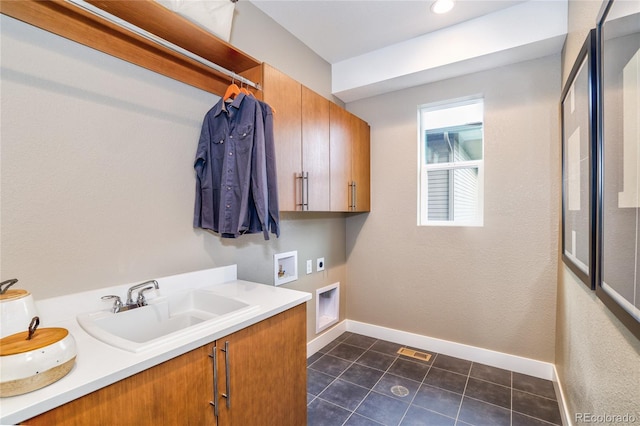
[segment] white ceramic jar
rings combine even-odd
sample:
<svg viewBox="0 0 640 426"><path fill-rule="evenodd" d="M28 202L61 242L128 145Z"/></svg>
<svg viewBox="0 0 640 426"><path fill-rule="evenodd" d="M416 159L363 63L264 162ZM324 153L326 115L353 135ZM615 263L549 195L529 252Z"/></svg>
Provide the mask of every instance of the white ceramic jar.
<svg viewBox="0 0 640 426"><path fill-rule="evenodd" d="M0 294L0 338L4 337L27 330L33 317L38 315L32 295L28 291L19 289L7 289L12 285L10 281L18 282L16 280L9 280L1 284L10 283L5 289L4 293Z"/></svg>
<svg viewBox="0 0 640 426"><path fill-rule="evenodd" d="M72 370L77 352L75 340L68 330L61 328L45 328L35 330L31 339L27 340L29 330L0 339L0 397L6 397L18 395L33 391L48 385L62 378Z"/></svg>

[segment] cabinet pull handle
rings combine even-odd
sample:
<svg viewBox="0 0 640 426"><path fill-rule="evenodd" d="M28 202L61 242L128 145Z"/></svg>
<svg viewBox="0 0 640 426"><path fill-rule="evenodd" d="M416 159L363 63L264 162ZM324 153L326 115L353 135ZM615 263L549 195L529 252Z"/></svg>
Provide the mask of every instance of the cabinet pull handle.
<svg viewBox="0 0 640 426"><path fill-rule="evenodd" d="M348 209L351 210L355 210L356 200L356 185L355 181L350 181L348 187L349 185L349 202Z"/></svg>
<svg viewBox="0 0 640 426"><path fill-rule="evenodd" d="M217 347L214 345L212 349L212 353L208 356L213 359L213 401L210 401L210 405L214 406L214 415L217 419L218 415L218 378L217 363L217 359L216 355Z"/></svg>
<svg viewBox="0 0 640 426"><path fill-rule="evenodd" d="M308 206L309 194L308 196L309 188L309 183L308 172L302 171L299 176L296 177L296 180L301 179L300 186L300 203L295 204L298 207L300 207L301 211L308 211Z"/></svg>
<svg viewBox="0 0 640 426"><path fill-rule="evenodd" d="M300 203L296 202L296 207L299 207L301 211L304 211L304 172L299 173L301 174L295 176L296 181L300 180L300 188L299 197Z"/></svg>
<svg viewBox="0 0 640 426"><path fill-rule="evenodd" d="M230 374L229 351L229 341L225 341L225 345L224 349L220 349L225 353L225 366L226 388L226 394L222 394L222 397L226 398L226 404L227 408L230 408Z"/></svg>
<svg viewBox="0 0 640 426"><path fill-rule="evenodd" d="M307 172L303 172L303 182L305 190L304 191L303 206L303 210L308 211L309 209L309 173Z"/></svg>
<svg viewBox="0 0 640 426"><path fill-rule="evenodd" d="M352 198L353 202L352 209L355 210L356 210L357 204L357 190L356 181L353 181L352 186Z"/></svg>

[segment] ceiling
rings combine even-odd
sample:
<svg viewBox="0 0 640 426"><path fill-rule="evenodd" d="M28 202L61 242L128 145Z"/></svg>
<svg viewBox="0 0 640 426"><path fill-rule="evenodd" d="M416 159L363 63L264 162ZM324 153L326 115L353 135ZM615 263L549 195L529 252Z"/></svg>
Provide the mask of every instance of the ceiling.
<svg viewBox="0 0 640 426"><path fill-rule="evenodd" d="M459 0L452 11L443 15L437 15L429 11L433 1L428 0L251 0L255 5L331 64L429 33L521 3L525 0Z"/></svg>
<svg viewBox="0 0 640 426"><path fill-rule="evenodd" d="M567 0L457 0L454 9L446 15L437 15L430 11L433 0L251 0L251 2L332 65L332 92L346 102L462 74L560 52L566 35L567 20L566 16Z"/></svg>

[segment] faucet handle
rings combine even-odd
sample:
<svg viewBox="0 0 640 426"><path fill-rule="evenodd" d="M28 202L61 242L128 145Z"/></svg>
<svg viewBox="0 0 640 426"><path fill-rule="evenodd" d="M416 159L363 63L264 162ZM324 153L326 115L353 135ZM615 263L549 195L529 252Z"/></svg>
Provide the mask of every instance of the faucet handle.
<svg viewBox="0 0 640 426"><path fill-rule="evenodd" d="M138 291L137 304L139 307L146 306L147 304L144 294L145 291L154 289L153 285L142 289Z"/></svg>
<svg viewBox="0 0 640 426"><path fill-rule="evenodd" d="M123 306L122 302L119 296L115 295L107 295L100 298L103 300L109 300L114 299L114 303L112 309L110 310L114 313L118 313Z"/></svg>

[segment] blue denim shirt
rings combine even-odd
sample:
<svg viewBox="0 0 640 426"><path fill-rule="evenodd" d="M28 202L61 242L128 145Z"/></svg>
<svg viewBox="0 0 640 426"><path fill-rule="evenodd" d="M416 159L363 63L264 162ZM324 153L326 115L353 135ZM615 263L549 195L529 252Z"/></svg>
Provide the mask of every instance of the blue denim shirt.
<svg viewBox="0 0 640 426"><path fill-rule="evenodd" d="M226 103L221 99L205 116L199 141L194 166L196 173L196 193L194 219L194 227L209 229L218 233L223 237L235 238L242 234L262 231L265 239L269 239L269 187L267 177L267 163L265 144L265 119L259 100L239 93L231 103Z"/></svg>

